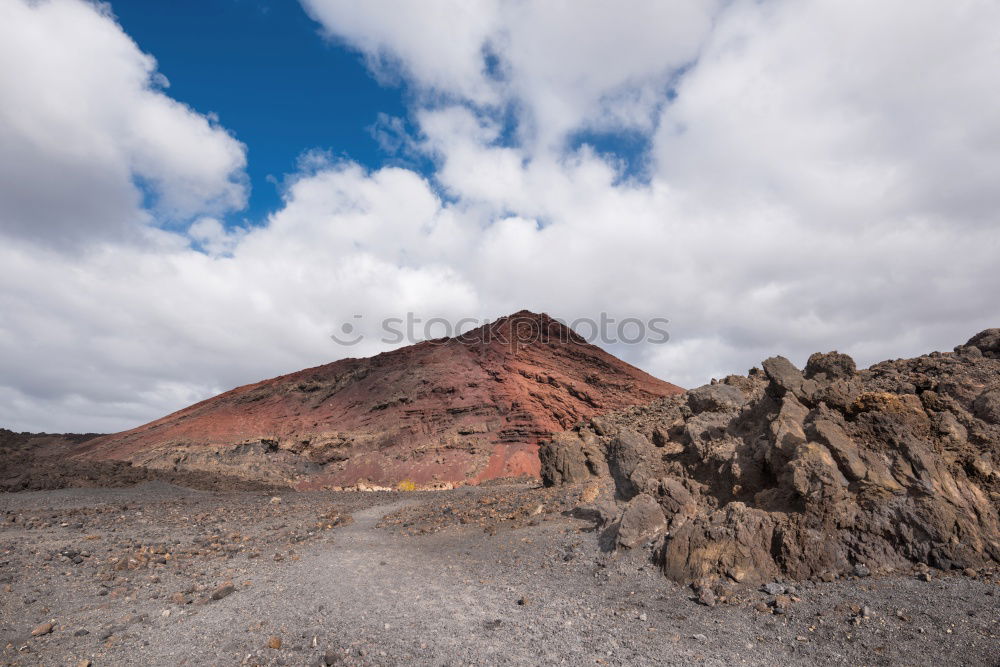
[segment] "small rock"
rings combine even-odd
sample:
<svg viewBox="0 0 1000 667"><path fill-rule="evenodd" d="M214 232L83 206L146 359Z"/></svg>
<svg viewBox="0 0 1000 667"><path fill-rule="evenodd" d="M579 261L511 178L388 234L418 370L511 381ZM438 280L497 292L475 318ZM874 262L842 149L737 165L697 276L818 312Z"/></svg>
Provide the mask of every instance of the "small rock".
<svg viewBox="0 0 1000 667"><path fill-rule="evenodd" d="M707 587L702 587L698 595L697 601L701 604L707 606L712 607L716 605L717 601L716 595L712 589L706 586Z"/></svg>
<svg viewBox="0 0 1000 667"><path fill-rule="evenodd" d="M74 637L80 637L85 636L90 634L88 630L84 629L80 629L74 632Z"/></svg>
<svg viewBox="0 0 1000 667"><path fill-rule="evenodd" d="M54 620L49 622L43 623L35 627L31 632L31 636L35 637L44 635L48 634L52 632L55 626Z"/></svg>
<svg viewBox="0 0 1000 667"><path fill-rule="evenodd" d="M92 661L88 659L83 659L79 661L78 660L77 667L92 667Z"/></svg>
<svg viewBox="0 0 1000 667"><path fill-rule="evenodd" d="M226 597L234 592L235 588L233 584L227 583L214 590L211 595L211 600L220 600Z"/></svg>
<svg viewBox="0 0 1000 667"><path fill-rule="evenodd" d="M640 613L638 619L639 617L639 620L644 622L647 621L647 614L643 613Z"/></svg>
<svg viewBox="0 0 1000 667"><path fill-rule="evenodd" d="M776 595L780 595L786 592L786 588L783 584L777 583L769 583L762 586L762 591L772 596Z"/></svg>
<svg viewBox="0 0 1000 667"><path fill-rule="evenodd" d="M865 618L870 618L873 614L873 610L868 606L866 605L862 607L861 616Z"/></svg>
<svg viewBox="0 0 1000 667"><path fill-rule="evenodd" d="M521 606L526 606L530 604L530 600L527 596L523 596L517 600L517 604Z"/></svg>
<svg viewBox="0 0 1000 667"><path fill-rule="evenodd" d="M336 652L332 650L327 650L323 657L323 664L328 667L332 667L341 663L342 661L342 656Z"/></svg>
<svg viewBox="0 0 1000 667"><path fill-rule="evenodd" d="M978 572L976 569L972 568L966 568L963 570L963 574L968 577L974 577L978 576Z"/></svg>
<svg viewBox="0 0 1000 667"><path fill-rule="evenodd" d="M865 565L861 564L856 564L853 569L853 574L858 577L868 577L871 573L869 569Z"/></svg>
<svg viewBox="0 0 1000 667"><path fill-rule="evenodd" d="M919 580L927 582L931 581L932 577L930 573L928 572L921 572L916 576Z"/></svg>
<svg viewBox="0 0 1000 667"><path fill-rule="evenodd" d="M279 497L275 496L270 499L270 504L275 505L280 504L283 500Z"/></svg>
<svg viewBox="0 0 1000 667"><path fill-rule="evenodd" d="M791 607L792 603L791 597L786 595L777 595L770 603L776 613L783 613Z"/></svg>
<svg viewBox="0 0 1000 667"><path fill-rule="evenodd" d="M754 609L762 613L770 613L770 608L765 602L759 602L754 605Z"/></svg>
<svg viewBox="0 0 1000 667"><path fill-rule="evenodd" d="M276 636L269 637L267 644L268 648L276 650L282 648L282 641L280 637Z"/></svg>
<svg viewBox="0 0 1000 667"><path fill-rule="evenodd" d="M703 642L708 641L708 640L707 636L701 633L696 634L692 635L692 638Z"/></svg>

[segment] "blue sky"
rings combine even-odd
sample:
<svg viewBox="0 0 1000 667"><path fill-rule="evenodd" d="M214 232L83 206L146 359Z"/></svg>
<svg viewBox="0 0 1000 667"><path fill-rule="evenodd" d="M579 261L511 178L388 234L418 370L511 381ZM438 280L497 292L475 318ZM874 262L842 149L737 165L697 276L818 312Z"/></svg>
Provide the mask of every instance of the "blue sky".
<svg viewBox="0 0 1000 667"><path fill-rule="evenodd" d="M627 345L601 341L611 352L663 379L689 388L750 367L779 352L801 366L812 352L836 349L854 356L860 365L954 346L1000 321L995 295L1000 292L1000 113L996 36L1000 7L994 0L671 0L299 0L112 1L68 0L0 0L0 344L0 426L37 431L112 431L135 426L235 386L346 357L384 352L379 323L385 318L491 319L526 308L565 319L669 319L669 342ZM355 325L364 342L346 348L329 337L346 322ZM299 156L313 149L328 157L300 165Z"/></svg>
<svg viewBox="0 0 1000 667"><path fill-rule="evenodd" d="M110 6L122 26L142 50L156 57L159 72L169 79L168 94L199 112L218 114L220 124L247 146L247 172L252 186L248 209L228 215L230 224L257 223L280 205L280 186L283 176L297 172L297 161L303 151L316 149L375 168L387 158L370 131L381 113L405 118L404 85L382 86L367 69L360 54L320 35L320 27L297 2L266 2L259 0L174 0L154 3L147 0L114 0Z"/></svg>

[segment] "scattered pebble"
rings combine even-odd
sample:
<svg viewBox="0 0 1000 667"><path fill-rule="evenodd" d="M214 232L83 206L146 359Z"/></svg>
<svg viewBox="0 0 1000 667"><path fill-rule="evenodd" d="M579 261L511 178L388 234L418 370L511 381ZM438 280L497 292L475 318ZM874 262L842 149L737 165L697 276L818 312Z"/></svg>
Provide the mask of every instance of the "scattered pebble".
<svg viewBox="0 0 1000 667"><path fill-rule="evenodd" d="M227 583L214 590L211 594L211 600L220 600L232 594L235 590L235 586L231 583Z"/></svg>
<svg viewBox="0 0 1000 667"><path fill-rule="evenodd" d="M35 627L31 632L31 636L35 637L45 635L53 632L55 625L54 620L49 622L43 623Z"/></svg>

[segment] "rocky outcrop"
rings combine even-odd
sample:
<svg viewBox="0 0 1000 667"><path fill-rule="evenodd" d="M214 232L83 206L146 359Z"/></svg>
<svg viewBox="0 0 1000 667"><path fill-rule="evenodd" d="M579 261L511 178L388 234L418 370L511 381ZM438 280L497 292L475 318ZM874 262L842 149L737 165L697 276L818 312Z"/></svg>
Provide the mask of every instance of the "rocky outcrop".
<svg viewBox="0 0 1000 667"><path fill-rule="evenodd" d="M680 388L657 379L613 357L548 316L522 311L455 338L428 341L366 359L349 359L241 387L132 430L95 439L82 447L76 456L89 460L119 460L158 470L194 470L304 488L341 487L360 483L391 486L404 480L419 486L474 483L496 478L540 475L537 442L592 416L681 392ZM549 467L568 470L564 481L572 481L574 461L560 459ZM592 461L587 474L601 471ZM595 449L592 458L604 460Z"/></svg>
<svg viewBox="0 0 1000 667"><path fill-rule="evenodd" d="M922 563L944 569L974 567L1000 561L1000 418L1000 329L983 332L950 353L933 353L915 359L884 362L859 372L850 356L834 352L811 356L803 372L782 356L771 358L745 376L732 376L678 396L607 415L560 435L541 448L546 484L605 479L618 504L618 547L635 547L661 532L651 502L660 509L664 527L655 552L665 575L682 582L722 579L752 583L778 578L827 578L857 570L887 571ZM598 451L609 473L602 474Z"/></svg>

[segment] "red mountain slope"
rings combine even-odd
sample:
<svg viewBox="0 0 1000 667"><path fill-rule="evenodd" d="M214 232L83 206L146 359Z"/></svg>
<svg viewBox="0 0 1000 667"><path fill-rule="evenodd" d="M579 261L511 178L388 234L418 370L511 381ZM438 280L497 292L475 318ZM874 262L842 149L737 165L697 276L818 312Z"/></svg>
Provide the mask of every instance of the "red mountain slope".
<svg viewBox="0 0 1000 667"><path fill-rule="evenodd" d="M153 467L216 470L245 477L293 483L301 488L350 485L362 480L381 485L407 480L417 483L475 483L496 477L539 474L537 442L590 416L681 392L680 388L657 379L593 346L548 316L522 311L456 338L428 341L365 359L348 359L234 389L136 429L87 442L81 456L96 459L122 459Z"/></svg>

